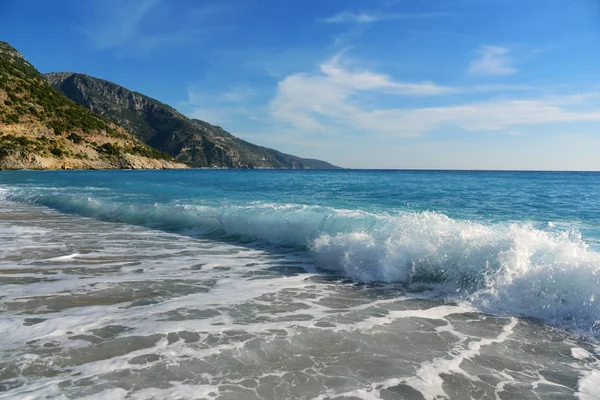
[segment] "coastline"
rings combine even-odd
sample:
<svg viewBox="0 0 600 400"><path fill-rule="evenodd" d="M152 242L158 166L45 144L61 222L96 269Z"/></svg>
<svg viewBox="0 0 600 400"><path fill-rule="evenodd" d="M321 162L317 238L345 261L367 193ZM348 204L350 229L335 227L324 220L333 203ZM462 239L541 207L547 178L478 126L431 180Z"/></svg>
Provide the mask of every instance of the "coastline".
<svg viewBox="0 0 600 400"><path fill-rule="evenodd" d="M409 292L400 284L364 284L313 267L310 256L292 249L276 253L267 247L219 242L121 223L103 222L93 218L61 213L38 206L11 202L0 208L0 279L4 288L0 321L6 332L0 339L1 397L56 396L99 398L155 398L170 397L190 398L202 394L209 399L232 398L276 399L341 397L428 398L453 393L515 396L548 392L585 398L600 381L594 359L597 343L546 326L538 321L480 313L468 306L446 301L425 291Z"/></svg>

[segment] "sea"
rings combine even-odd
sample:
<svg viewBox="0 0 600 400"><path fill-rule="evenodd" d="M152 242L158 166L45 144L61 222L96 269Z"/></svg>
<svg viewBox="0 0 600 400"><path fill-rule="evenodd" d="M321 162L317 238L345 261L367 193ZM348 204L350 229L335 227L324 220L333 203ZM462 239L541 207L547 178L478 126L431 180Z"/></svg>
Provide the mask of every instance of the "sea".
<svg viewBox="0 0 600 400"><path fill-rule="evenodd" d="M307 399L324 400L388 399L431 400L454 399L600 399L600 173L574 172L211 170L173 170L169 171L10 171L0 172L0 399Z"/></svg>

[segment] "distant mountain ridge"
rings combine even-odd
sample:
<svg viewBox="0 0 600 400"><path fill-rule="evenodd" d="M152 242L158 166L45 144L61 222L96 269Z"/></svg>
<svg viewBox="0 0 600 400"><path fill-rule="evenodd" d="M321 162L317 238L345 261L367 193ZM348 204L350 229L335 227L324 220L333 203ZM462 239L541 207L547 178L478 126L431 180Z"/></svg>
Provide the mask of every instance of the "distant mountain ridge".
<svg viewBox="0 0 600 400"><path fill-rule="evenodd" d="M0 169L132 169L165 168L186 168L186 165L176 163L167 155L151 148L117 125L72 101L53 88L42 74L37 71L19 52L7 43L0 41Z"/></svg>
<svg viewBox="0 0 600 400"><path fill-rule="evenodd" d="M73 101L125 128L146 144L171 156L178 161L193 167L247 168L314 169L335 169L340 168L324 161L301 158L247 142L218 127L204 121L188 118L170 106L140 93L131 91L115 83L83 74L67 72L45 74L51 85Z"/></svg>

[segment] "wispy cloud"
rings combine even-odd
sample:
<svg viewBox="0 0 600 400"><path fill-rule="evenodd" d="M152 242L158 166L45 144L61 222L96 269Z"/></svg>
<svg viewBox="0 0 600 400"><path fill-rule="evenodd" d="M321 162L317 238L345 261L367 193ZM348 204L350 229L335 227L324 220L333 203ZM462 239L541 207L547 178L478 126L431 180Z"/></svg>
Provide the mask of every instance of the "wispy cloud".
<svg viewBox="0 0 600 400"><path fill-rule="evenodd" d="M337 125L348 118L357 109L350 101L350 97L357 92L368 91L409 95L425 95L440 94L450 90L429 82L415 83L396 82L386 75L365 71L346 71L340 64L340 53L320 66L320 72L316 74L310 74L302 73L291 75L279 82L276 96L271 103L271 110L272 116L279 120L289 123L298 128L311 131L330 132L339 131L331 123ZM328 121L320 122L326 117ZM388 129L381 125L380 129Z"/></svg>
<svg viewBox="0 0 600 400"><path fill-rule="evenodd" d="M354 23L363 24L376 23L374 22L408 19L418 19L435 17L446 16L446 13L394 13L364 12L358 12L344 11L321 20L321 22L331 24Z"/></svg>
<svg viewBox="0 0 600 400"><path fill-rule="evenodd" d="M256 121L259 119L258 115L263 115L264 111L258 109L262 106L254 104L255 98L259 95L255 89L245 85L229 88L224 91L207 91L202 89L196 85L189 85L187 93L187 100L178 104L178 108L184 111L184 113L190 117L208 121L213 124L224 125L242 121Z"/></svg>
<svg viewBox="0 0 600 400"><path fill-rule="evenodd" d="M349 71L341 66L341 53L320 65L320 71L315 74L300 73L291 75L280 81L277 88L277 93L270 105L271 113L274 118L288 123L298 128L310 131L329 132L336 132L338 127L332 125L337 125L341 122L356 119L357 115L351 116L355 112L361 112L351 101L352 96L361 92L369 92L416 96L437 95L453 92L451 88L440 86L430 82L401 82L393 80L389 76L369 71ZM380 130L388 131L395 128L391 126L386 127L382 124L377 123ZM328 120L322 123L323 117Z"/></svg>
<svg viewBox="0 0 600 400"><path fill-rule="evenodd" d="M600 107L594 107L590 97L584 95L547 97L527 99L494 99L457 103L457 98L449 98L456 103L444 106L417 108L373 108L364 96L382 93L403 96L436 96L454 93L458 90L428 82L398 82L386 75L365 71L349 71L342 66L339 55L321 65L318 73L300 73L291 75L280 81L270 107L272 117L305 132L338 133L356 133L362 135L381 135L398 138L418 138L431 131L449 126L457 127L467 131L516 131L519 127L559 123L600 121Z"/></svg>
<svg viewBox="0 0 600 400"><path fill-rule="evenodd" d="M341 89L360 90L368 90L407 95L434 95L445 94L453 91L452 88L437 85L431 82L403 82L395 81L387 75L374 72L367 70L361 70L349 71L342 66L342 53L338 53L320 66L321 75L325 77L329 83L336 85Z"/></svg>
<svg viewBox="0 0 600 400"><path fill-rule="evenodd" d="M512 61L509 55L510 53L509 48L498 46L483 46L478 49L478 58L472 61L469 66L469 73L473 75L482 75L501 76L514 74L519 71L511 65Z"/></svg>
<svg viewBox="0 0 600 400"><path fill-rule="evenodd" d="M223 102L234 103L239 103L251 100L256 94L255 90L249 87L245 86L240 86L242 87L233 88L226 91L222 93L219 97Z"/></svg>
<svg viewBox="0 0 600 400"><path fill-rule="evenodd" d="M78 31L85 35L97 48L115 50L122 56L133 56L144 55L161 46L198 41L202 38L205 28L198 28L198 22L210 15L220 12L223 8L217 5L206 3L187 10L181 10L165 0L124 0L116 2L109 0L100 2L92 3L93 11L90 18L84 22L82 26L78 27ZM176 25L173 20L180 21Z"/></svg>

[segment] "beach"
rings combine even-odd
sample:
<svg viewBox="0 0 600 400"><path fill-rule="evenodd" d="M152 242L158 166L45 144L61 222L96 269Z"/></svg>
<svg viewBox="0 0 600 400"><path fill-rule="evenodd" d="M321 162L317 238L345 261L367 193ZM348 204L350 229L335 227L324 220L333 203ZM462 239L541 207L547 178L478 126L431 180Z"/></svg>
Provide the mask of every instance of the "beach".
<svg viewBox="0 0 600 400"><path fill-rule="evenodd" d="M560 199L550 199L553 228L535 214L525 222L502 221L500 210L478 220L442 210L440 196L422 202L434 201L439 210L410 210L405 198L415 195L414 186L446 196L449 204L471 194L472 176L425 173L375 175L384 185L373 184L368 195L356 186L375 182L373 173L317 172L282 172L187 171L183 172L15 172L0 176L0 281L2 285L0 317L0 398L24 398L241 399L463 399L596 399L600 383L599 348L593 318L600 317L590 291L597 290L598 254L595 249L593 215L579 219L577 233L571 232L574 215L560 216ZM545 195L554 181L567 180L586 191L598 176L512 176L491 174L478 178L494 196L493 185L504 185L499 192L516 194L524 186L532 194L536 187L519 179L545 179ZM378 193L410 188L386 199L403 197L404 208L388 205L384 214ZM489 198L467 212L475 213L508 206ZM240 181L253 186L260 195L240 201L248 192ZM461 196L441 189L456 188L457 179L463 181ZM322 196L317 205L314 198L303 197L304 190ZM291 182L268 191L264 188L280 181ZM329 190L345 204L332 204ZM518 216L517 205L513 200L511 217Z"/></svg>

